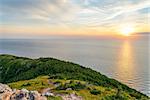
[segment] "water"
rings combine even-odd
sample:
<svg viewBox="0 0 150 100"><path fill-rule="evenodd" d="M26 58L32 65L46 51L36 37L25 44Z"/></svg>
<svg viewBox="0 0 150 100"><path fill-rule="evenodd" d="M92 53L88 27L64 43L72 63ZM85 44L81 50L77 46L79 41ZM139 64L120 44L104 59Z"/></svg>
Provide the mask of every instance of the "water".
<svg viewBox="0 0 150 100"><path fill-rule="evenodd" d="M35 58L40 57L52 57L60 59L67 60L89 67L106 75L112 78L114 78L126 84L131 87L136 89L148 95L150 95L150 78L149 69L150 69L148 56L149 58L149 50L148 35L143 35L145 36L140 35L142 36L136 36L136 38L121 39L113 38L99 37L97 38L91 37L69 38L54 38L52 37L48 39L0 39L0 53L2 54L4 53Z"/></svg>

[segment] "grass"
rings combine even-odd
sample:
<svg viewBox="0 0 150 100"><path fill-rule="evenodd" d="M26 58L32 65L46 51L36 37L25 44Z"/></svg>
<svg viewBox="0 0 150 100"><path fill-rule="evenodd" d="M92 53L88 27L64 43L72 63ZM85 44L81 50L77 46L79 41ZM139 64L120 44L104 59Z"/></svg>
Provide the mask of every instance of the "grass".
<svg viewBox="0 0 150 100"><path fill-rule="evenodd" d="M48 100L63 100L61 97L57 96L53 97L51 96L46 99Z"/></svg>
<svg viewBox="0 0 150 100"><path fill-rule="evenodd" d="M71 93L71 91L69 91L63 90L68 88L69 87L73 88L73 92L77 93L83 96L83 98L92 98L113 99L127 99L125 98L132 99L144 99L148 100L150 98L144 94L139 92L134 89L131 88L126 85L121 83L114 79L109 78L101 73L74 63L60 60L52 58L43 58L33 59L22 57L13 56L13 55L2 54L1 56L0 54L0 70L1 68L0 75L0 82L3 83L8 84L13 88L19 88L17 89L25 88L29 90L36 90L41 91L45 88L51 88L52 92L56 92ZM61 83L61 87L57 88L56 88L54 84L48 84L50 80L53 83ZM89 92L93 89L96 89L96 91L102 91L98 94L94 95ZM73 83L67 83L71 81L73 81ZM81 91L85 91L84 93Z"/></svg>
<svg viewBox="0 0 150 100"><path fill-rule="evenodd" d="M42 76L38 77L34 79L27 80L15 82L8 84L9 86L13 88L20 89L25 88L29 90L35 90L40 91L42 89L50 87L50 88L53 87L51 84L47 84L48 82L47 77L48 79L48 76L40 77Z"/></svg>
<svg viewBox="0 0 150 100"><path fill-rule="evenodd" d="M11 83L7 84L12 88L20 89L25 88L29 90L38 90L40 93L43 89L47 88L51 88L53 93L58 94L69 94L74 93L80 96L85 100L110 100L108 99L112 100L109 98L113 98L113 96L116 96L118 90L114 88L105 87L93 85L92 84L88 84L87 82L76 80L71 80L55 79L49 79L49 77L50 76L40 76L34 79L27 80L21 81ZM81 82L82 84L86 85L86 88L77 90L60 90L56 89L55 85L54 84L49 84L49 80L50 80L51 83L58 83L58 82L62 84L66 84L67 82L67 84L71 82L72 84L77 82ZM121 96L125 98L123 99L125 100L126 97L129 100L135 100L137 99L131 96L130 95L130 94L124 91L121 91ZM48 97L48 100L62 100L61 97L55 96L51 97ZM92 90L96 90L101 92L95 95L90 92ZM146 98L144 99L146 100Z"/></svg>

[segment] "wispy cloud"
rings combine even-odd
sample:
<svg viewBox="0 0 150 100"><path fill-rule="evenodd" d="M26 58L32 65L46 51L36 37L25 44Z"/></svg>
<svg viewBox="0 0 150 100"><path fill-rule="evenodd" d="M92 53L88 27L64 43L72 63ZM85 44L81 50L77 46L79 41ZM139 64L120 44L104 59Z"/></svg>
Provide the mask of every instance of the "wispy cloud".
<svg viewBox="0 0 150 100"><path fill-rule="evenodd" d="M2 17L5 16L6 20L8 17L8 19L15 18L12 20L16 19L15 22L18 19L24 19L22 20L29 19L37 19L45 21L53 21L60 22L57 20L69 20L70 16L72 16L73 12L79 8L75 8L74 4L70 4L72 3L66 0L21 0L1 0L0 6L2 14L1 18Z"/></svg>
<svg viewBox="0 0 150 100"><path fill-rule="evenodd" d="M112 8L115 10L121 9L119 11L115 11L117 12L113 14L105 19L106 20L112 19L122 14L134 12L139 10L142 9L150 7L150 2L148 1L143 1L141 2L137 3L139 4L133 4L123 5L125 6L121 5L117 7Z"/></svg>
<svg viewBox="0 0 150 100"><path fill-rule="evenodd" d="M98 30L102 28L107 28L111 29L118 25L118 24L126 22L130 22L131 23L131 20L135 20L132 22L136 25L142 24L141 25L145 24L148 18L148 12L142 11L150 8L150 4L149 0L0 0L0 19L2 19L0 23L2 25L6 24L9 25L16 25L18 24L23 26L27 25L31 25L33 26L38 24L39 25L56 26L56 28L59 24L61 26L65 26L69 28L75 27L94 28ZM141 11L145 12L146 13L142 13Z"/></svg>

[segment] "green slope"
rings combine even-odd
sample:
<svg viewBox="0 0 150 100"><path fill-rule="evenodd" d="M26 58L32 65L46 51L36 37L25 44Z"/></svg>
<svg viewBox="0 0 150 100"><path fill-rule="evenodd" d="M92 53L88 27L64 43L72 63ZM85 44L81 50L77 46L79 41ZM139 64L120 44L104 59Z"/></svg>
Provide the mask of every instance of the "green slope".
<svg viewBox="0 0 150 100"><path fill-rule="evenodd" d="M143 97L149 98L147 96L133 89L132 89L125 85L113 79L111 79L89 68L86 68L77 64L76 64L69 62L59 60L52 58L45 58L33 59L21 57L17 57L12 55L0 55L0 82L3 83L9 83L18 81L22 80L26 80L35 78L39 76L49 75L51 78L56 79L65 79L69 80L69 79L85 81L91 84L98 86L107 87L116 89L120 89L123 91L127 92L129 95L138 99L139 99Z"/></svg>
<svg viewBox="0 0 150 100"><path fill-rule="evenodd" d="M40 92L41 93L44 89L51 88L51 92L55 94L70 94L74 93L81 97L85 100L118 100L136 100L136 98L132 96L127 92L120 90L118 94L118 89L114 88L105 87L101 86L91 85L92 84L87 84L87 82L78 80L73 80L55 79L50 79L49 76L40 76L34 79L27 80L15 82L9 83L8 85L13 88L20 89L25 88L29 90L36 90ZM51 100L61 100L61 97L55 96L51 97L48 98ZM62 84L57 87L53 84L57 83ZM66 90L66 88L72 88L72 90ZM143 96L142 99L147 99L147 98ZM97 91L95 92L93 94L93 91ZM50 81L51 83L48 82Z"/></svg>

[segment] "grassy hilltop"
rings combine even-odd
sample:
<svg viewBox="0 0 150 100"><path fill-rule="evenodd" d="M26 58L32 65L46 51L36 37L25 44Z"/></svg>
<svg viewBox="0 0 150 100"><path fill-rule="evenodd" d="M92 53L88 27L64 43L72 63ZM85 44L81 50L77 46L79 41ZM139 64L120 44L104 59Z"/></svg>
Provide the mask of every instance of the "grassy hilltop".
<svg viewBox="0 0 150 100"><path fill-rule="evenodd" d="M121 83L114 79L108 78L108 77L97 72L89 68L86 68L77 64L76 64L69 62L59 60L52 58L45 58L33 59L22 57L18 57L11 55L0 55L0 83L4 83L9 85L13 88L19 88L17 89L26 88L30 90L36 90L40 91L45 88L51 87L53 92L56 93L60 92L61 93L67 93L74 92L81 96L85 99L88 100L92 100L89 98L95 98L95 100L103 99L104 100L111 100L116 99L120 100L125 100L132 99L130 100L138 99L147 100L150 98L145 95ZM60 85L56 87L48 83L50 81L54 83L56 82L60 83ZM69 88L71 88L71 90L65 90Z"/></svg>

